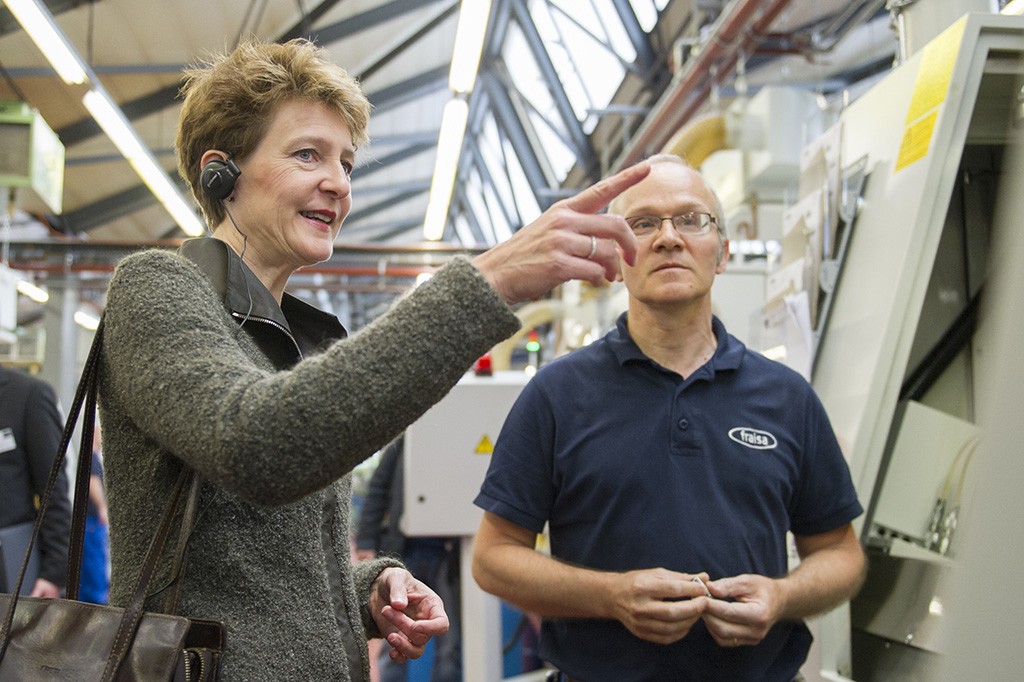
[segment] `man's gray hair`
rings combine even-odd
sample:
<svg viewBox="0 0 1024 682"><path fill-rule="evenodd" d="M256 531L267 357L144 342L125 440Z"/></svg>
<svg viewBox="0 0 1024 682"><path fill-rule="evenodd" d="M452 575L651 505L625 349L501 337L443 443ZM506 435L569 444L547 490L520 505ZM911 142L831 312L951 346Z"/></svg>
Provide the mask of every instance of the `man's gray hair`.
<svg viewBox="0 0 1024 682"><path fill-rule="evenodd" d="M717 230L720 242L719 255L719 261L724 254L724 245L728 238L727 228L724 208L719 197L702 173L688 164L683 158L674 154L660 153L645 159L652 165L660 163L674 163L692 170L699 176L713 198ZM608 214L622 215L619 207L621 194L608 204Z"/></svg>

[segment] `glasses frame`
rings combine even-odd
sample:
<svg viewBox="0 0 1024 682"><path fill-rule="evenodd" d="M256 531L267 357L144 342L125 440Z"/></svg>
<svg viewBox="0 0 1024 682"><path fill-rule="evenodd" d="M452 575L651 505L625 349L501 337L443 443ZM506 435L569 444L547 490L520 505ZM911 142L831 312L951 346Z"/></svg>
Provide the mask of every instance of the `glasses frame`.
<svg viewBox="0 0 1024 682"><path fill-rule="evenodd" d="M630 228L637 237L651 236L660 232L662 224L666 221L670 222L678 235L685 236L699 236L708 234L711 230L712 223L717 226L718 222L716 217L708 212L695 211L666 217L650 215L644 215L630 216L625 219ZM648 229L642 227L639 231L632 223L645 219L658 226Z"/></svg>

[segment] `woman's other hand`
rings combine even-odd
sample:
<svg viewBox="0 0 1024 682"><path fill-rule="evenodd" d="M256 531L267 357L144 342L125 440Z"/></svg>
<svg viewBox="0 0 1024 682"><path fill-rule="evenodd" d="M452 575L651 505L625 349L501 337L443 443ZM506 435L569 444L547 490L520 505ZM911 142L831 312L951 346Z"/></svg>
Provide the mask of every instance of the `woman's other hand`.
<svg viewBox="0 0 1024 682"><path fill-rule="evenodd" d="M622 216L597 213L619 194L645 177L650 169L649 163L641 163L626 169L609 178L599 182L573 197L555 203L535 221L519 230L510 239L475 257L473 263L508 304L534 299L562 283L572 279L586 280L598 287L604 280L613 281L618 276L620 255L631 265L634 261L637 241Z"/></svg>
<svg viewBox="0 0 1024 682"><path fill-rule="evenodd" d="M391 567L386 569L378 576L370 593L370 611L380 631L391 647L390 658L399 663L418 658L424 653L424 647L431 637L443 635L449 630L449 621L440 597L405 569Z"/></svg>

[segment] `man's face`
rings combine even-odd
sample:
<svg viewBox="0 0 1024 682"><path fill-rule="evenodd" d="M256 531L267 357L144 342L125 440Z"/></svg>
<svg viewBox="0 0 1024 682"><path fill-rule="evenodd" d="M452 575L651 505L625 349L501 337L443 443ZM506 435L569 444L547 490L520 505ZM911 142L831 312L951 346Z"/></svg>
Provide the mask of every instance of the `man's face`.
<svg viewBox="0 0 1024 682"><path fill-rule="evenodd" d="M638 252L634 266L621 263L621 272L632 301L654 307L691 303L708 297L715 276L724 271L728 255L728 241L721 245L715 224L705 235L680 235L667 219L653 234L638 237ZM668 162L654 164L646 178L622 194L616 204L616 211L626 218L639 215L646 215L666 218L691 212L707 212L717 219L714 198L699 174L686 166Z"/></svg>

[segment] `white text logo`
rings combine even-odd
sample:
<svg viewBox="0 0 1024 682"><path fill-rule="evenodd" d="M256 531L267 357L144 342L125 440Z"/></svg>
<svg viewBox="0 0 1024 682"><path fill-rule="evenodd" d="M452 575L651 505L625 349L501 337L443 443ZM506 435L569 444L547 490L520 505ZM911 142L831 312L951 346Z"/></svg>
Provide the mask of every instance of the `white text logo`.
<svg viewBox="0 0 1024 682"><path fill-rule="evenodd" d="M765 431L746 427L737 427L730 430L728 433L730 439L747 447L760 450L773 449L777 447L777 441L774 435Z"/></svg>

